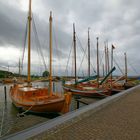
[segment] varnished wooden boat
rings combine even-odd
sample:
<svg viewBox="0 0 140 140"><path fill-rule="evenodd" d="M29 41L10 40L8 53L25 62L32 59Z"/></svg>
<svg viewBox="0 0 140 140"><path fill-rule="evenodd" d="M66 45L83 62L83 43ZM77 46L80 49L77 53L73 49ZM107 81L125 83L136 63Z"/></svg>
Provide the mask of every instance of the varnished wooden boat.
<svg viewBox="0 0 140 140"><path fill-rule="evenodd" d="M27 110L27 111L39 113L50 112L61 112L63 113L68 112L69 108L69 104L71 99L68 97L70 97L69 94L66 94L65 96L54 94L54 93L50 96L48 92L48 88L44 88L28 87L20 85L14 85L10 90L10 95L13 103L16 107L21 109L25 111Z"/></svg>
<svg viewBox="0 0 140 140"><path fill-rule="evenodd" d="M30 57L30 53L31 41L30 43L31 37L31 18L32 20L31 13L31 0L29 0L29 10L28 21L29 25L28 40L28 74L27 85L14 84L11 88L10 91L10 96L14 105L18 108L20 108L26 112L26 111L38 113L50 112L61 113L59 112L65 113L69 111L69 107L71 100L71 94L62 95L58 94L55 94L52 90L52 14L50 11L50 19L49 17L50 25L50 68L49 83L49 87L44 88L34 87L33 87L31 83L30 68L30 62L31 64Z"/></svg>

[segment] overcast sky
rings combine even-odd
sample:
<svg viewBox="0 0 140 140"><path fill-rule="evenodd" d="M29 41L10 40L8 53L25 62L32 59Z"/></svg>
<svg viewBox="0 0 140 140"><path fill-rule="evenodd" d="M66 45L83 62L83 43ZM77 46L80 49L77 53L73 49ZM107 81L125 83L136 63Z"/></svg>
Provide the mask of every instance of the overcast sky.
<svg viewBox="0 0 140 140"><path fill-rule="evenodd" d="M85 50L87 46L87 35L88 27L90 27L91 55L91 64L96 71L96 37L99 37L100 58L102 58L104 49L104 43L107 39L109 48L110 50L113 43L115 47L114 52L114 58L124 72L124 52L128 53L127 54L128 60L128 71L129 75L139 75L140 73L139 55L140 51L140 23L139 0L78 0L32 0L32 11L35 23L38 36L42 50L43 55L48 68L48 57L49 36L48 38L49 30L49 14L51 10L53 14L53 65L56 74L59 73L64 74L66 67L70 50L72 45L72 25L74 22L76 27L77 45L77 61L78 72L82 69L86 76L87 70L87 60L85 56L82 66L80 64L84 54L80 49L81 45ZM26 29L28 6L28 0L0 0L0 63L1 69L8 69L8 65L10 70L15 72L18 71L18 62L21 57L23 53L23 49ZM40 74L44 69L43 62L40 55L39 51L37 48L38 45L35 36L35 30L32 34L32 74ZM25 51L24 64L24 74L26 71L27 55ZM121 74L116 65L116 74ZM69 72L71 69L71 60L69 63ZM99 60L103 63L105 60ZM93 73L93 68L90 72Z"/></svg>

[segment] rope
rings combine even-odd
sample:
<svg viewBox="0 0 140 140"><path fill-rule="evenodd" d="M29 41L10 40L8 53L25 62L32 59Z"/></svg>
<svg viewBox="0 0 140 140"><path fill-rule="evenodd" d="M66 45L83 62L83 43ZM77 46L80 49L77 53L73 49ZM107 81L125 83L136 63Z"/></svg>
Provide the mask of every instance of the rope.
<svg viewBox="0 0 140 140"><path fill-rule="evenodd" d="M17 115L18 117L26 115L24 114L28 112L29 112L34 105L33 105L30 107L25 111L21 113L18 113Z"/></svg>
<svg viewBox="0 0 140 140"><path fill-rule="evenodd" d="M86 53L87 48L86 46L85 50L82 61L81 62L79 67L78 74L80 73L80 70L82 66L82 64L84 60Z"/></svg>
<svg viewBox="0 0 140 140"><path fill-rule="evenodd" d="M88 57L86 53L88 47L86 45L85 51L83 48L79 38L78 37L77 35L78 42L79 40L80 48L83 52L83 54L84 54L81 62L79 67L78 74L80 73L80 69L82 68L82 65L84 61L85 55L88 61ZM83 73L83 72L82 71L82 73Z"/></svg>
<svg viewBox="0 0 140 140"><path fill-rule="evenodd" d="M117 66L122 74L124 75L124 73L114 58L114 62Z"/></svg>
<svg viewBox="0 0 140 140"><path fill-rule="evenodd" d="M45 67L45 71L47 68L43 54L42 50L41 49L41 45L39 40L37 31L34 18L32 15L33 23L33 29L35 30L33 30L35 34L36 39L35 40L38 45L37 44L38 48L39 53L40 52L43 62L43 63Z"/></svg>
<svg viewBox="0 0 140 140"><path fill-rule="evenodd" d="M100 65L104 64L103 63L104 51L103 52L100 58Z"/></svg>
<svg viewBox="0 0 140 140"><path fill-rule="evenodd" d="M70 51L68 58L67 65L66 64L65 74L67 70L68 71L68 66L71 54L73 45L73 43L72 43ZM68 73L66 74L68 77Z"/></svg>
<svg viewBox="0 0 140 140"><path fill-rule="evenodd" d="M139 74L136 69L132 66L132 64L128 62L128 63L134 72L139 75Z"/></svg>
<svg viewBox="0 0 140 140"><path fill-rule="evenodd" d="M2 117L1 124L0 133L0 137L2 137L2 132L4 119L5 114L4 109L5 111L5 105L3 108Z"/></svg>
<svg viewBox="0 0 140 140"><path fill-rule="evenodd" d="M2 131L4 119L4 115L3 115L2 120L2 122L0 132L0 137L2 137L6 135L10 130L12 127L9 128L7 132L6 133L2 135ZM30 109L35 105L32 105L29 109L24 112L20 113L17 114L17 117L25 116L25 112L26 114L29 110L30 112ZM4 114L4 111L5 107L3 110L3 114ZM15 122L16 123L18 119L18 117ZM12 124L10 125L12 126Z"/></svg>
<svg viewBox="0 0 140 140"><path fill-rule="evenodd" d="M24 37L24 46L22 56L21 66L21 70L23 70L23 64L25 52L26 44L27 39L27 35L28 25L27 27L28 23L27 25L28 22L26 22L26 27Z"/></svg>
<svg viewBox="0 0 140 140"><path fill-rule="evenodd" d="M7 130L7 132L2 135L3 128L4 122L6 115L5 117L5 113L8 114L6 111L7 111L7 107L5 106L7 106L7 102L5 102L3 106L2 117L0 131L0 138L4 136L5 135L10 131L11 127Z"/></svg>
<svg viewBox="0 0 140 140"><path fill-rule="evenodd" d="M84 52L87 50L87 46L85 50L83 48L79 38L78 39L78 35L77 38L80 44L82 51L85 53L84 58L86 55L86 57L88 61L88 57L86 53ZM91 62L90 64L94 72L96 73L96 71L93 66Z"/></svg>
<svg viewBox="0 0 140 140"><path fill-rule="evenodd" d="M94 46L92 42L91 41L91 45L93 46L93 53L96 54L96 51ZM91 65L94 72L95 73L97 73L93 66L94 65Z"/></svg>
<svg viewBox="0 0 140 140"><path fill-rule="evenodd" d="M58 72L61 67L60 63L61 61L61 59L60 54L58 50L60 50L58 48L58 44L57 40L54 26L53 27L54 40L55 44L54 46L56 46L56 54L58 58L59 62L58 60L58 67L55 68L56 71L57 69L57 74L55 75L58 75ZM54 23L55 23L55 22L54 21ZM54 48L54 47L53 46L53 48Z"/></svg>

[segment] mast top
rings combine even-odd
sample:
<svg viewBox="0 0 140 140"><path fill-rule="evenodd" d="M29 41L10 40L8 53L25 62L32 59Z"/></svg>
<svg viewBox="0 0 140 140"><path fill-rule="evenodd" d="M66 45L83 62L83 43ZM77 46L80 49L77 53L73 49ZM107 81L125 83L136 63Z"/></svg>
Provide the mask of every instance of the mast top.
<svg viewBox="0 0 140 140"><path fill-rule="evenodd" d="M49 21L52 22L52 11L50 11L50 16Z"/></svg>
<svg viewBox="0 0 140 140"><path fill-rule="evenodd" d="M29 16L31 19L31 13L32 9L31 4L32 6L32 2L33 1L29 0Z"/></svg>
<svg viewBox="0 0 140 140"><path fill-rule="evenodd" d="M89 35L90 27L88 27L88 40L90 38Z"/></svg>
<svg viewBox="0 0 140 140"><path fill-rule="evenodd" d="M75 23L73 23L73 30L75 34Z"/></svg>

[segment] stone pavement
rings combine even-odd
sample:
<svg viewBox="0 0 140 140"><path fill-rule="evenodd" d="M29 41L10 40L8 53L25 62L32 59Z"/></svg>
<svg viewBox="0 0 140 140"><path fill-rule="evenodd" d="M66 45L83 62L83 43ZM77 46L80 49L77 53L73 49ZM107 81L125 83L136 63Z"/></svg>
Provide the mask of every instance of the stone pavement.
<svg viewBox="0 0 140 140"><path fill-rule="evenodd" d="M31 138L29 139L38 140L89 140L140 140L140 86L139 86L133 90L128 94L108 104L95 112L95 111L86 113L86 111L82 118L80 116L76 119L72 121L69 121L48 130L38 135Z"/></svg>

